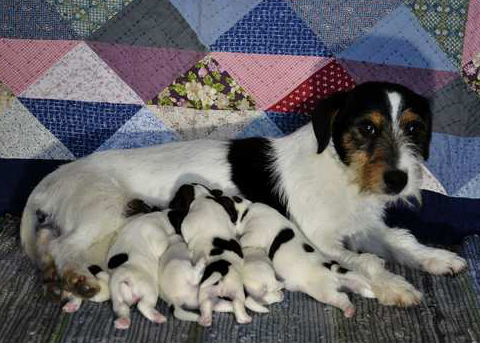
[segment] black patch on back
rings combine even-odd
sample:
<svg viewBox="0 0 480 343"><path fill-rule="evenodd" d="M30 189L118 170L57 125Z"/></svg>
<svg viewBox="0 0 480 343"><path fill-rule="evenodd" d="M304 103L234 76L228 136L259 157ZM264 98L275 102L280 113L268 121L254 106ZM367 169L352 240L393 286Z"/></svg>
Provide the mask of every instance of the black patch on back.
<svg viewBox="0 0 480 343"><path fill-rule="evenodd" d="M337 270L338 273L341 274L346 274L349 270L340 266L339 266Z"/></svg>
<svg viewBox="0 0 480 343"><path fill-rule="evenodd" d="M329 269L331 270L334 265L337 265L338 267L336 271L337 273L341 274L345 274L350 271L349 270L340 266L338 262L334 260L333 260L329 262L324 262L323 265L324 267Z"/></svg>
<svg viewBox="0 0 480 343"><path fill-rule="evenodd" d="M181 236L182 234L181 230L181 226L185 217L187 216L188 212L189 211L181 210L170 210L167 215L169 220L171 224L174 228L175 229L175 233Z"/></svg>
<svg viewBox="0 0 480 343"><path fill-rule="evenodd" d="M236 203L240 203L244 200L243 199L237 196L233 196L232 198Z"/></svg>
<svg viewBox="0 0 480 343"><path fill-rule="evenodd" d="M171 201L168 207L175 210L182 210L188 212L190 205L194 201L195 195L194 186L190 184L185 184L180 187Z"/></svg>
<svg viewBox="0 0 480 343"><path fill-rule="evenodd" d="M218 272L223 276L224 276L228 273L229 267L231 263L225 260L218 260L213 262L206 266L204 273L201 279L200 284L202 283L210 277L214 272Z"/></svg>
<svg viewBox="0 0 480 343"><path fill-rule="evenodd" d="M124 217L126 217L127 218L137 214L149 213L158 211L162 211L162 209L156 206L151 206L144 202L143 200L139 199L132 199L134 200L129 201L126 206L124 212Z"/></svg>
<svg viewBox="0 0 480 343"><path fill-rule="evenodd" d="M243 221L249 211L249 209L246 209L244 213L243 213L240 221Z"/></svg>
<svg viewBox="0 0 480 343"><path fill-rule="evenodd" d="M238 219L238 213L235 207L234 202L231 198L225 196L215 197L207 196L207 198L215 201L222 206L229 216L232 223L236 223Z"/></svg>
<svg viewBox="0 0 480 343"><path fill-rule="evenodd" d="M96 265L92 265L88 267L88 269L93 276L95 276L102 271L102 268L100 266Z"/></svg>
<svg viewBox="0 0 480 343"><path fill-rule="evenodd" d="M315 250L312 246L306 243L303 243L303 248L305 252L310 253L314 252Z"/></svg>
<svg viewBox="0 0 480 343"><path fill-rule="evenodd" d="M328 261L330 262L325 262L322 264L325 268L330 269L331 269L332 266L336 264L339 264L335 261Z"/></svg>
<svg viewBox="0 0 480 343"><path fill-rule="evenodd" d="M128 254L124 253L120 253L111 257L108 262L108 267L109 269L113 269L118 267L128 261Z"/></svg>
<svg viewBox="0 0 480 343"><path fill-rule="evenodd" d="M273 260L274 256L277 251L281 246L283 244L289 241L294 238L295 235L293 230L290 228L283 228L277 235L273 241L270 247L268 255L271 260Z"/></svg>
<svg viewBox="0 0 480 343"><path fill-rule="evenodd" d="M210 256L215 256L223 254L224 250L219 248L213 248L210 252Z"/></svg>
<svg viewBox="0 0 480 343"><path fill-rule="evenodd" d="M286 204L282 204L274 188L278 182L278 176L275 176L272 171L275 170L274 161L275 152L269 140L265 138L257 137L230 141L227 158L230 165L231 174L230 176L242 195L253 202L261 202L269 205L279 211L282 215L287 215Z"/></svg>
<svg viewBox="0 0 480 343"><path fill-rule="evenodd" d="M214 197L219 197L223 195L223 191L219 189L212 189L214 190L210 190L210 194Z"/></svg>
<svg viewBox="0 0 480 343"><path fill-rule="evenodd" d="M241 258L243 258L244 257L242 249L239 243L234 239L227 240L217 237L215 237L212 242L213 246L218 249L231 251L236 254ZM212 251L214 250L216 249L212 249Z"/></svg>

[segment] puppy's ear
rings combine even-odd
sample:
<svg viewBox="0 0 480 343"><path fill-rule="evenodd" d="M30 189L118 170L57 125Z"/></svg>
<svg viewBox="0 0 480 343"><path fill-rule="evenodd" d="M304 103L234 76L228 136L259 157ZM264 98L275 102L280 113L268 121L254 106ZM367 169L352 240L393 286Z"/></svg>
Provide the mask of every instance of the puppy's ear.
<svg viewBox="0 0 480 343"><path fill-rule="evenodd" d="M342 109L346 102L348 96L348 92L338 92L322 100L317 104L315 112L312 115L312 124L318 144L317 153L320 154L325 150L329 143L332 133L333 121L338 112Z"/></svg>
<svg viewBox="0 0 480 343"><path fill-rule="evenodd" d="M223 196L221 197L215 198L214 200L222 206L225 210L234 224L237 222L238 218L238 213L235 207L234 202L231 198Z"/></svg>
<svg viewBox="0 0 480 343"><path fill-rule="evenodd" d="M186 211L188 212L190 205L194 201L195 195L194 186L190 184L183 184L179 189L169 204L169 208L176 210Z"/></svg>

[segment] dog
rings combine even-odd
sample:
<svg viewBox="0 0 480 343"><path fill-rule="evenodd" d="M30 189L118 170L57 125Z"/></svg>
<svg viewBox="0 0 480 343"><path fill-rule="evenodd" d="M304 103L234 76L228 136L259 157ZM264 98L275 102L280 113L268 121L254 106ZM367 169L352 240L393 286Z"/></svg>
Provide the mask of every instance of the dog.
<svg viewBox="0 0 480 343"><path fill-rule="evenodd" d="M173 315L180 320L197 322L199 318L198 314L192 311L199 308L198 296L199 286L205 267L205 260L201 259L193 266L192 255L185 242L180 235L174 234L168 237L168 248L160 258L158 270L159 280L158 288L160 297L166 302L173 307Z"/></svg>
<svg viewBox="0 0 480 343"><path fill-rule="evenodd" d="M159 295L158 286L158 265L161 257L168 247L169 241L168 236L175 233L165 212L153 212L132 217L131 221L122 228L115 240L108 253L108 268L111 275L109 284L113 309L117 316L114 324L117 329L126 329L130 327L130 312L129 307L135 304L144 317L155 323L162 323L166 321L166 317L155 309Z"/></svg>
<svg viewBox="0 0 480 343"><path fill-rule="evenodd" d="M224 196L221 190L211 190L203 185L197 183L182 185L170 203L171 210L182 212L182 218L176 228L186 241L189 249L193 252L194 262L204 258L206 265L205 270L200 282L198 297L201 315L197 323L203 326L210 326L212 322L212 313L215 307L222 308L222 300L231 301L231 307L238 323L247 324L252 320L244 308L245 298L242 279L243 261L243 253L240 245L236 239L238 227L241 217L249 205L249 201L238 196L230 197ZM225 310L230 310L228 305Z"/></svg>
<svg viewBox="0 0 480 343"><path fill-rule="evenodd" d="M170 143L151 147L128 150L112 150L95 153L62 166L44 178L31 193L23 212L20 233L23 247L32 260L36 259L35 247L36 211L46 213L61 230L60 236L51 242L49 249L59 276L65 285L81 296L88 297L98 291L98 282L88 270L85 258L94 256L100 262L106 255L103 242L117 231L125 221L123 210L126 203L133 196L162 207L169 203L178 187L185 183L200 182L212 188L224 189L226 195L240 194L252 201L268 204L292 220L313 243L343 267L360 273L371 279L372 290L379 303L387 305L410 306L419 303L422 294L402 277L389 272L384 265L385 258L438 275L458 273L466 267L466 261L454 253L420 244L406 229L387 227L383 219L384 208L393 202L420 198L421 163L428 158L432 127L432 117L427 99L401 85L384 82L365 82L348 91L337 93L319 102L311 121L291 134L280 138L253 138L225 141L203 140Z"/></svg>
<svg viewBox="0 0 480 343"><path fill-rule="evenodd" d="M242 219L240 243L243 249L258 249L272 261L275 273L281 278L286 289L293 291L300 291L309 295L318 301L335 306L343 310L345 317L354 316L355 308L346 294L340 291L347 289L369 298L374 298L368 279L359 274L346 270L323 254L318 248L314 248L312 244L295 225L270 206L260 203L254 203L249 206L248 211ZM262 273L257 273L262 281ZM257 294L260 299L264 294Z"/></svg>

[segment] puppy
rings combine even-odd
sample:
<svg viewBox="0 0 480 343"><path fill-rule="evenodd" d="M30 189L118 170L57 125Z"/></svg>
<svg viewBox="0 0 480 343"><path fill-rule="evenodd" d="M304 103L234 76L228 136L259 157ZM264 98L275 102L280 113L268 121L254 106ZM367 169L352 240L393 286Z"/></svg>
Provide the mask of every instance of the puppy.
<svg viewBox="0 0 480 343"><path fill-rule="evenodd" d="M111 273L110 283L111 297L114 311L118 317L115 321L115 328L124 330L130 326L130 312L129 307L137 303L138 310L148 319L156 323L162 323L166 321L165 316L158 312L155 308L159 294L158 289L158 269L159 259L168 247L168 235L175 233L165 212L153 212L148 214L134 216L120 231L108 254L108 267Z"/></svg>
<svg viewBox="0 0 480 343"><path fill-rule="evenodd" d="M193 253L194 260L197 261L202 258L206 260L206 267L200 283L199 298L201 316L198 322L204 326L210 326L212 321L212 312L217 305L221 307L222 297L232 301L232 308L238 323L247 323L251 321L251 317L247 313L244 306L245 298L242 279L243 255L240 244L236 240L238 223L250 202L239 197L225 197L220 190L212 191L200 184L188 184L180 187L170 204L173 213L178 213L179 218L176 228L182 235Z"/></svg>
<svg viewBox="0 0 480 343"><path fill-rule="evenodd" d="M242 278L247 295L245 303L246 307L257 312L269 312L269 310L260 304L271 304L282 301L284 297L282 290L284 288L284 284L278 281L276 277L272 262L268 257L265 249L257 247L242 247L244 254L244 262Z"/></svg>
<svg viewBox="0 0 480 343"><path fill-rule="evenodd" d="M192 265L192 253L188 249L186 244L180 235L174 234L169 236L168 241L169 246L161 257L159 263L158 271L159 281L158 287L160 297L166 302L174 307L174 316L180 320L191 321L198 321L199 317L197 313L190 311L199 307L198 296L199 284L205 268L205 261L201 258L196 265Z"/></svg>
<svg viewBox="0 0 480 343"><path fill-rule="evenodd" d="M301 291L321 302L330 304L343 310L345 317L352 317L356 310L346 294L339 291L345 288L367 297L374 297L367 279L359 274L344 269L315 248L296 226L274 209L262 203L252 203L242 221L242 235L240 242L244 250L255 249L260 253L268 251L268 256L273 263L274 269L278 276L282 278L286 289L293 291ZM258 274L262 275L259 269ZM259 294L260 299L263 294Z"/></svg>

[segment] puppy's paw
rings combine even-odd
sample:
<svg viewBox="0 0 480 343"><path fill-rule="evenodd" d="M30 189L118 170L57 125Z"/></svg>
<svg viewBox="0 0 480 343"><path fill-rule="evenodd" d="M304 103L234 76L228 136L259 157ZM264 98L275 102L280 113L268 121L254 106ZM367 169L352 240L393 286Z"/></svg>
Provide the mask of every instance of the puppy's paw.
<svg viewBox="0 0 480 343"><path fill-rule="evenodd" d="M85 276L76 272L77 271L69 270L64 273L63 277L65 289L83 298L90 298L96 295L100 290L100 286L95 278Z"/></svg>
<svg viewBox="0 0 480 343"><path fill-rule="evenodd" d="M242 324L247 324L251 322L253 318L248 315L243 315L245 316L240 316L236 318L237 322L237 323Z"/></svg>
<svg viewBox="0 0 480 343"><path fill-rule="evenodd" d="M166 317L159 312L155 310L154 310L152 314L152 322L160 324L166 322Z"/></svg>
<svg viewBox="0 0 480 343"><path fill-rule="evenodd" d="M81 300L77 299L71 299L73 300L69 300L62 308L63 312L70 313L72 313L77 312L81 305Z"/></svg>
<svg viewBox="0 0 480 343"><path fill-rule="evenodd" d="M356 310L355 307L352 306L347 308L344 311L344 315L346 318L350 318L354 316Z"/></svg>
<svg viewBox="0 0 480 343"><path fill-rule="evenodd" d="M127 329L130 327L131 322L130 318L124 317L118 317L114 322L115 328L118 329L122 330Z"/></svg>
<svg viewBox="0 0 480 343"><path fill-rule="evenodd" d="M375 296L381 304L386 305L393 306L406 307L416 305L420 303L422 296L423 295L402 277L388 272L381 275L375 276L372 282L372 290Z"/></svg>
<svg viewBox="0 0 480 343"><path fill-rule="evenodd" d="M212 317L201 316L198 320L198 324L202 326L207 327L211 326L212 322Z"/></svg>
<svg viewBox="0 0 480 343"><path fill-rule="evenodd" d="M466 260L454 253L446 250L440 249L435 249L432 255L422 261L422 265L423 269L431 274L436 275L443 275L447 274L452 275L460 272L466 268L467 264Z"/></svg>

